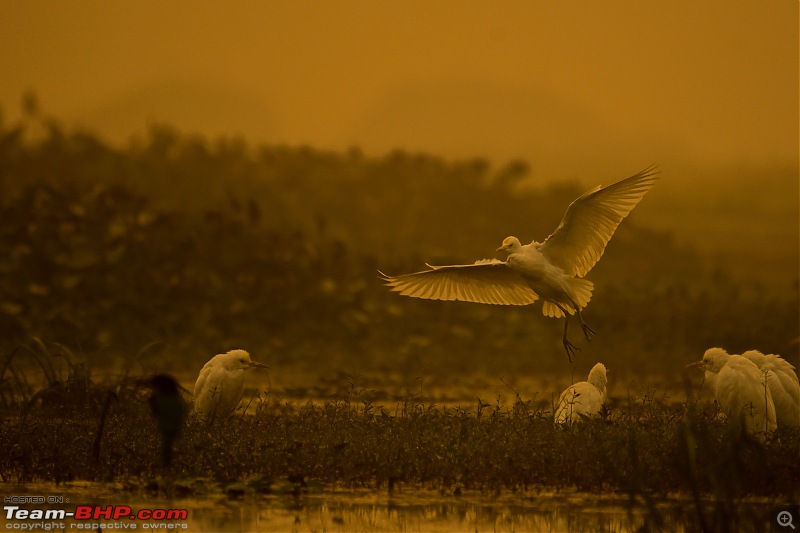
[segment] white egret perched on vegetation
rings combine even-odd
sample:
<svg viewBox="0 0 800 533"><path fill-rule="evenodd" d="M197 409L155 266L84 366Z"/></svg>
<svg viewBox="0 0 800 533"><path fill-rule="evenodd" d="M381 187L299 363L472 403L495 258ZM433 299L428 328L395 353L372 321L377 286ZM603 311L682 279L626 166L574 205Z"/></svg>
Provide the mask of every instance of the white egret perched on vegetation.
<svg viewBox="0 0 800 533"><path fill-rule="evenodd" d="M195 384L194 393L194 410L199 416L210 419L216 416L226 416L232 414L241 400L245 378L245 371L251 368L268 368L266 365L252 361L248 352L240 349L235 349L215 356L204 365Z"/></svg>
<svg viewBox="0 0 800 533"><path fill-rule="evenodd" d="M776 428L775 408L764 375L754 363L747 358L728 354L723 348L710 348L705 352L702 360L688 365L687 368L698 367L704 369L706 376L715 375L716 380L712 378L715 397L721 409L727 416L730 429L735 434L739 434L743 431L763 443Z"/></svg>
<svg viewBox="0 0 800 533"><path fill-rule="evenodd" d="M556 409L554 419L556 425L563 424L570 424L587 418L599 416L606 397L607 375L606 367L601 363L597 363L589 373L587 381L578 382L569 387L561 393Z"/></svg>
<svg viewBox="0 0 800 533"><path fill-rule="evenodd" d="M543 301L542 311L546 317L565 318L563 345L570 360L577 348L567 337L570 315L577 314L587 341L594 332L584 322L581 311L589 303L593 288L592 282L583 278L601 258L608 243L620 223L655 184L659 176L655 167L650 167L635 175L605 187L597 186L571 203L557 229L542 243L534 241L524 246L515 236L507 237L498 249L507 252L506 261L482 259L471 265L429 266L430 270L398 276L380 275L392 290L406 296L436 300L454 300L496 305L523 305L532 304L541 297Z"/></svg>
<svg viewBox="0 0 800 533"><path fill-rule="evenodd" d="M791 425L796 426L800 425L800 385L794 366L779 356L774 354L766 355L757 350L750 350L741 355L755 363L762 372L766 374L766 383L774 404L777 424L781 426Z"/></svg>

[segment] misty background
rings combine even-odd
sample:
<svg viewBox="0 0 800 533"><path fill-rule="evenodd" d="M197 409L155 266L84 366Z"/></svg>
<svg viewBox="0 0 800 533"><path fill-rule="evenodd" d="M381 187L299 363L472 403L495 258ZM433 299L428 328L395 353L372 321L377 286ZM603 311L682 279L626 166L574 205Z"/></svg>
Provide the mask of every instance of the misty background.
<svg viewBox="0 0 800 533"><path fill-rule="evenodd" d="M579 8L513 1L500 6L458 2L388 4L350 1L336 4L238 2L224 8L212 2L55 4L35 2L1 4L0 177L3 265L0 275L0 350L8 355L19 345L60 345L98 364L131 359L148 370L196 368L212 354L242 346L270 365L323 375L328 369L446 375L454 368L496 374L564 369L560 322L542 317L539 306L512 308L410 300L391 293L377 281L377 269L393 274L420 270L424 263L466 263L489 256L507 234L541 241L556 227L570 201L592 186L614 182L656 162L663 177L623 224L589 277L598 287L584 316L599 334L578 356L579 369L603 360L611 368L672 374L711 346L779 353L798 364L800 233L798 159L798 8L795 2L586 3Z"/></svg>

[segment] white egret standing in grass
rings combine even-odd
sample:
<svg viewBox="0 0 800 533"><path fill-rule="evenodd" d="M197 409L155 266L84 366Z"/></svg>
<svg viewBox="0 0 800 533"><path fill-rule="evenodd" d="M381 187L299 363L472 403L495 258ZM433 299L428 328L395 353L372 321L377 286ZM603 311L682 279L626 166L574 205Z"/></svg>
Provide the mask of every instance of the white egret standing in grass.
<svg viewBox="0 0 800 533"><path fill-rule="evenodd" d="M569 424L599 415L606 397L607 375L606 367L601 363L597 363L589 373L587 381L578 382L569 387L561 393L556 409L554 419L556 425L563 424Z"/></svg>
<svg viewBox="0 0 800 533"><path fill-rule="evenodd" d="M794 366L779 356L774 354L766 355L757 350L750 350L741 355L756 364L761 371L766 374L766 383L774 404L777 424L781 426L791 425L796 426L800 425L800 385Z"/></svg>
<svg viewBox="0 0 800 533"><path fill-rule="evenodd" d="M241 399L243 391L245 378L245 371L252 368L269 368L265 365L251 360L248 351L237 349L215 356L204 365L195 384L194 393L194 410L199 416L210 419L216 416L228 416L235 410Z"/></svg>
<svg viewBox="0 0 800 533"><path fill-rule="evenodd" d="M562 343L570 360L577 348L567 337L570 315L577 314L587 341L595 332L584 323L581 311L589 303L593 288L592 282L583 278L603 255L606 246L620 223L655 184L659 176L654 167L650 167L635 175L605 187L597 186L571 203L557 229L542 243L534 241L524 246L515 236L507 237L496 251L505 251L508 258L504 261L483 259L469 265L429 266L430 270L398 276L380 275L392 290L406 296L436 300L454 300L496 305L523 305L532 304L541 297L543 301L542 311L545 316L565 319Z"/></svg>
<svg viewBox="0 0 800 533"><path fill-rule="evenodd" d="M697 367L703 369L707 376L714 375L713 386L715 397L722 411L726 414L731 431L735 434L739 434L743 431L763 443L776 428L775 408L764 375L755 363L744 357L732 356L720 348L710 348L705 352L702 360L688 365L687 368Z"/></svg>

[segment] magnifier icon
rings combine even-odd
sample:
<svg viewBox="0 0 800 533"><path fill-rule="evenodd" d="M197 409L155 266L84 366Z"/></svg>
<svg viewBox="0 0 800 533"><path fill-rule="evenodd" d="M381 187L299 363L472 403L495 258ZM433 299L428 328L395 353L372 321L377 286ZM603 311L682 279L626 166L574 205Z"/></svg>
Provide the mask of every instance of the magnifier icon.
<svg viewBox="0 0 800 533"><path fill-rule="evenodd" d="M777 514L777 522L782 528L787 526L794 530L796 529L793 523L793 518L792 514L788 511L782 511Z"/></svg>

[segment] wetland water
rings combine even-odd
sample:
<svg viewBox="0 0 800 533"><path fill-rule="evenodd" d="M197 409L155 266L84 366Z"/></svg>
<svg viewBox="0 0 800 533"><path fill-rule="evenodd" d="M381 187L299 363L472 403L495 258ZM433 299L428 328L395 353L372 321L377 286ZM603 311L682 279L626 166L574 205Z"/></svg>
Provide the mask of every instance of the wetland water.
<svg viewBox="0 0 800 533"><path fill-rule="evenodd" d="M147 497L120 484L68 483L57 486L52 484L0 485L4 500L4 531L52 531L109 530L220 532L428 532L535 531L566 532L601 531L614 532L637 531L642 527L668 531L694 531L699 529L694 500L676 497L648 503L637 497L632 500L624 494L602 495L571 491L488 494L468 492L458 495L443 495L437 491L403 489L390 494L375 490L344 490L318 487L299 493L260 495L244 493L241 497L233 498L221 493L188 498ZM78 506L98 506L102 511L112 506L128 506L134 514L142 510L170 509L186 510L186 518L173 520L131 519L127 516L116 520L36 519L9 519L8 505L27 510L42 509L61 509L74 512ZM769 531L770 514L776 506L767 500L750 500L737 503L736 511L741 517L740 526L742 531ZM9 497L43 496L44 502L21 503ZM704 509L712 515L713 502L703 502Z"/></svg>

